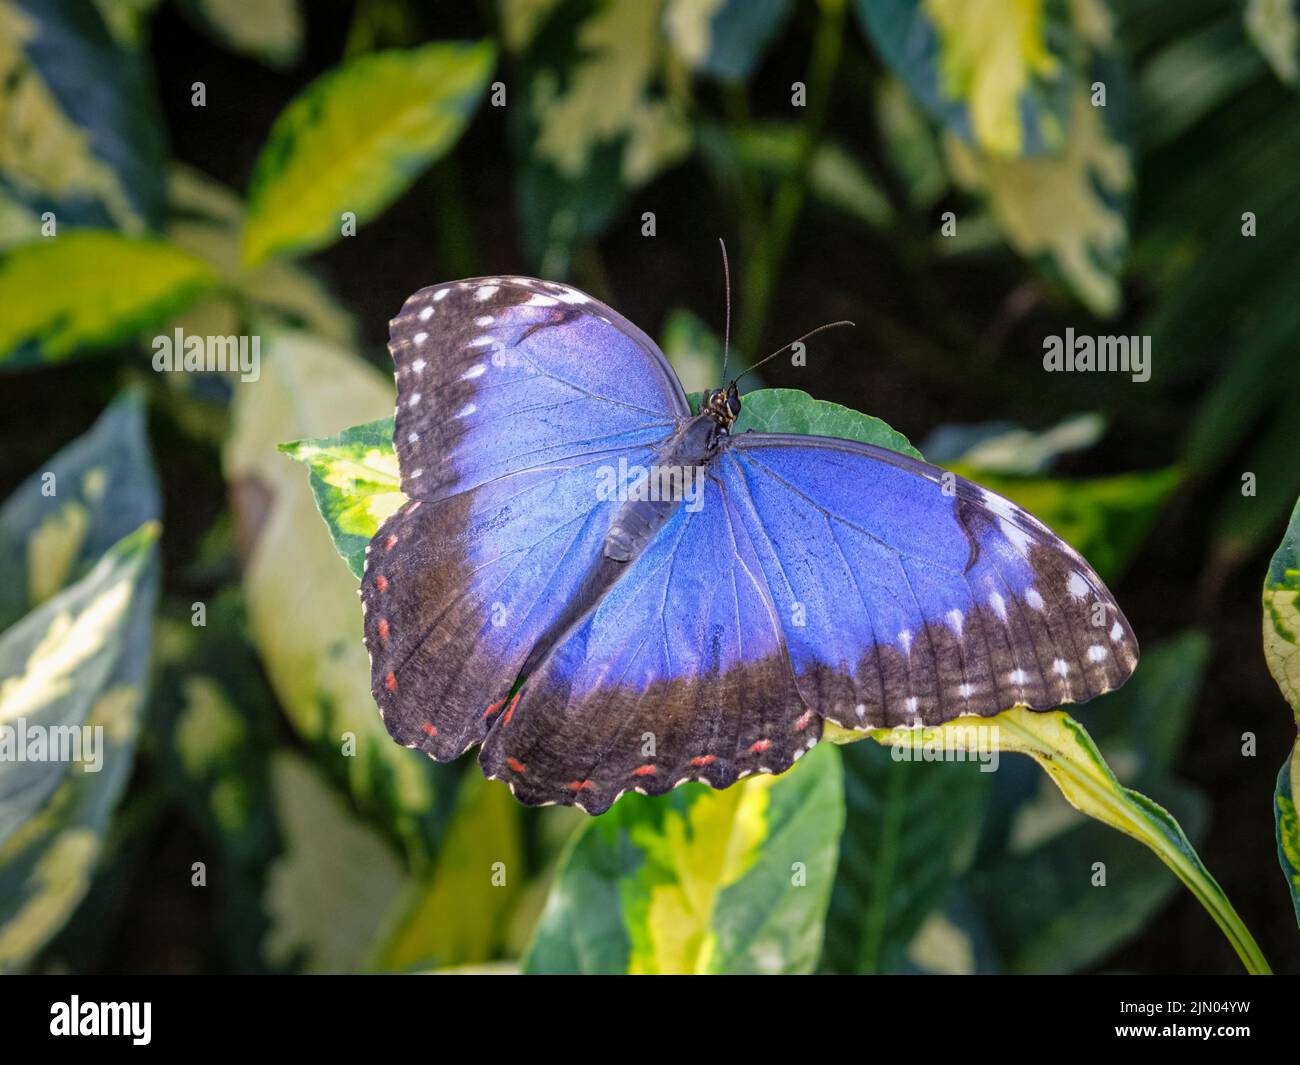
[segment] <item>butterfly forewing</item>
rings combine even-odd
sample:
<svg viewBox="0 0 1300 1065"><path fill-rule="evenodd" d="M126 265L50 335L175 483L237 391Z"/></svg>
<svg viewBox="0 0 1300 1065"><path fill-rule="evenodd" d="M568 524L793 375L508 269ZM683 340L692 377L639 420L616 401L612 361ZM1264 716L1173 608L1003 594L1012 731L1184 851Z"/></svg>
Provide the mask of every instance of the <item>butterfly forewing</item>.
<svg viewBox="0 0 1300 1065"><path fill-rule="evenodd" d="M507 714L506 698L523 663L574 602L597 593L592 571L619 502L598 497L599 470L619 459L649 463L653 445L669 434L687 407L675 378L652 342L609 308L566 286L520 278L490 278L423 289L408 300L391 326L398 396L395 435L404 491L413 501L382 525L369 547L361 588L374 694L393 737L443 760L482 739L495 717Z"/></svg>

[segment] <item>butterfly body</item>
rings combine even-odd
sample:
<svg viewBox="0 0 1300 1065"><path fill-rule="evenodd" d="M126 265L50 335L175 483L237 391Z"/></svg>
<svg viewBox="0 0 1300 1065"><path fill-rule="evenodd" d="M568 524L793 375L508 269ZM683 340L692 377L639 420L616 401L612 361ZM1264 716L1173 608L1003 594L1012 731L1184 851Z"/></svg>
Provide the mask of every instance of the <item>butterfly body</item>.
<svg viewBox="0 0 1300 1065"><path fill-rule="evenodd" d="M964 715L992 715L1019 703L1041 709L1093 697L1124 682L1137 660L1137 641L1107 589L1077 553L1015 504L920 461L853 441L782 434L730 432L742 406L734 386L709 392L695 413L654 342L614 311L568 285L508 276L434 286L412 295L390 328L398 391L394 438L409 503L381 526L369 549L361 586L375 697L393 738L445 761L480 743L484 773L506 780L523 802L571 803L599 813L629 788L658 794L692 778L722 788L751 772L782 772L819 740L824 719L852 729L933 724Z"/></svg>

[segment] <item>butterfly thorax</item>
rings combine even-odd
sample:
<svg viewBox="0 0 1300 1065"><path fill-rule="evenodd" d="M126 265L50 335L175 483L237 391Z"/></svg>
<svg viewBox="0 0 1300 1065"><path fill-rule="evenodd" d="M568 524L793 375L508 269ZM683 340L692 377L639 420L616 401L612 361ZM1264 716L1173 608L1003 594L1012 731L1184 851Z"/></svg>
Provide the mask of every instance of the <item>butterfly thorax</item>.
<svg viewBox="0 0 1300 1065"><path fill-rule="evenodd" d="M707 464L711 461L726 430L711 411L702 413L680 423L678 428L657 451L648 468L638 469L635 479L627 486L626 499L615 516L604 542L604 556L615 561L627 563L638 556L678 508L697 509L702 500Z"/></svg>

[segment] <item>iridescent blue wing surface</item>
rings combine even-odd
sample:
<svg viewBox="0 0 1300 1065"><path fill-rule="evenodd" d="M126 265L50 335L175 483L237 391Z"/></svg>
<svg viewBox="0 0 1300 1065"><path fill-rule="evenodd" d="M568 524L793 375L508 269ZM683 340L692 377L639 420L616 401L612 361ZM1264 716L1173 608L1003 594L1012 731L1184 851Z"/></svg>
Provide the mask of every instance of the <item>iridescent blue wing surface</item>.
<svg viewBox="0 0 1300 1065"><path fill-rule="evenodd" d="M848 441L797 435L747 433L726 439L716 469L732 506L741 515L779 615L800 695L818 713L848 728L935 724L963 715L993 715L1019 703L1038 709L1087 700L1123 684L1137 663L1138 645L1132 630L1104 583L1076 551L1016 504L956 475L891 451Z"/></svg>
<svg viewBox="0 0 1300 1065"><path fill-rule="evenodd" d="M658 795L690 779L721 788L752 772L782 772L819 739L823 724L796 691L779 618L751 538L716 477L708 477L696 503L683 503L597 606L545 658L523 682L511 720L501 719L485 741L480 757L485 774L507 781L518 798L530 804L573 803L600 814L627 789Z"/></svg>
<svg viewBox="0 0 1300 1065"><path fill-rule="evenodd" d="M619 503L598 497L599 472L616 461L649 463L654 449L689 412L680 385L653 341L613 310L571 287L526 278L502 276L423 288L407 301L389 329L398 395L394 435L404 492L413 500L382 525L368 549L361 589L374 695L393 738L439 759L453 758L484 737L495 719L509 714L508 695L530 652L593 602L612 575L601 563L601 547Z"/></svg>

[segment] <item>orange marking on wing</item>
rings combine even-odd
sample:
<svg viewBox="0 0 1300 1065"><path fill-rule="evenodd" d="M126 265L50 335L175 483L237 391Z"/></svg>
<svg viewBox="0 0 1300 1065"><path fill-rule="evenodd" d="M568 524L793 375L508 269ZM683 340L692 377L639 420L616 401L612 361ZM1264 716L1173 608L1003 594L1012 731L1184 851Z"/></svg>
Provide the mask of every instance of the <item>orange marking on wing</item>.
<svg viewBox="0 0 1300 1065"><path fill-rule="evenodd" d="M812 720L813 712L810 708L797 720L794 727L795 731L801 731L808 727Z"/></svg>
<svg viewBox="0 0 1300 1065"><path fill-rule="evenodd" d="M380 618L378 625L378 629L379 635L382 641L387 642L389 635L389 622L385 619Z"/></svg>
<svg viewBox="0 0 1300 1065"><path fill-rule="evenodd" d="M415 512L421 505L422 501L413 501L407 506L406 511L408 515Z"/></svg>
<svg viewBox="0 0 1300 1065"><path fill-rule="evenodd" d="M755 742L751 748L751 752L760 753L767 751L772 745L769 739L764 738Z"/></svg>
<svg viewBox="0 0 1300 1065"><path fill-rule="evenodd" d="M504 699L490 705L484 712L482 716L485 718L489 717L498 711L504 704L505 701Z"/></svg>
<svg viewBox="0 0 1300 1065"><path fill-rule="evenodd" d="M645 764L633 770L632 776L641 777L655 774L658 768L652 764Z"/></svg>
<svg viewBox="0 0 1300 1065"><path fill-rule="evenodd" d="M514 697L503 719L502 723L503 727L508 726L521 696L522 692L518 692Z"/></svg>
<svg viewBox="0 0 1300 1065"><path fill-rule="evenodd" d="M588 778L584 780L574 781L567 785L568 790L575 792L594 789L594 782Z"/></svg>
<svg viewBox="0 0 1300 1065"><path fill-rule="evenodd" d="M527 769L524 763L510 756L506 761L509 768L516 772L521 774L526 773Z"/></svg>
<svg viewBox="0 0 1300 1065"><path fill-rule="evenodd" d="M395 535L391 534L385 539L384 548L385 552L390 552L399 539Z"/></svg>
<svg viewBox="0 0 1300 1065"><path fill-rule="evenodd" d="M429 722L425 722L422 727L424 732L431 737L434 737L438 735L438 731L435 725Z"/></svg>
<svg viewBox="0 0 1300 1065"><path fill-rule="evenodd" d="M393 672L389 672L385 679L385 686L389 692L394 692L396 688L396 680Z"/></svg>
<svg viewBox="0 0 1300 1065"><path fill-rule="evenodd" d="M376 584L378 589L381 593L386 591L389 583L385 576L381 574L376 577Z"/></svg>
<svg viewBox="0 0 1300 1065"><path fill-rule="evenodd" d="M716 756L711 754L700 756L692 758L689 764L693 767L701 767L709 765L716 761Z"/></svg>

